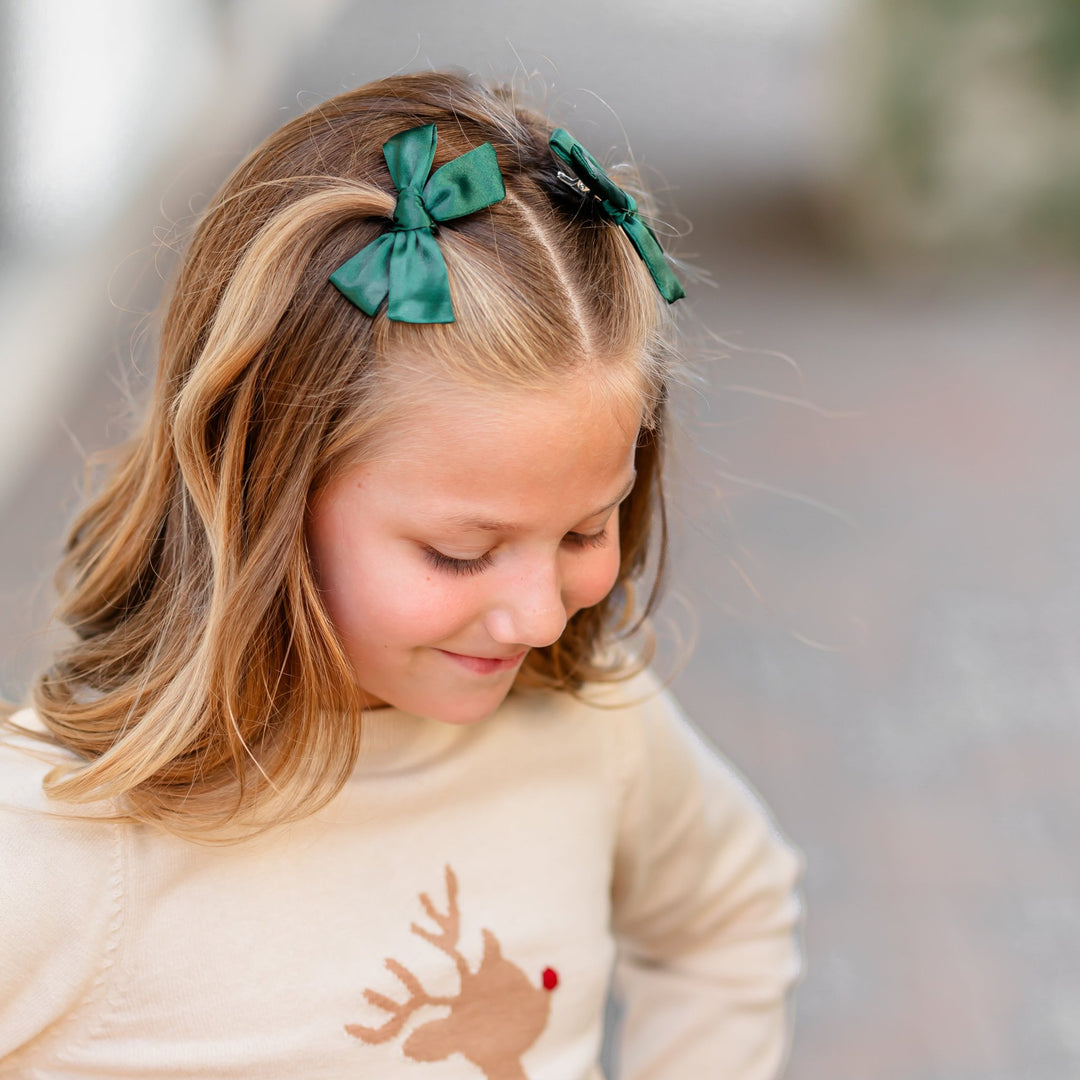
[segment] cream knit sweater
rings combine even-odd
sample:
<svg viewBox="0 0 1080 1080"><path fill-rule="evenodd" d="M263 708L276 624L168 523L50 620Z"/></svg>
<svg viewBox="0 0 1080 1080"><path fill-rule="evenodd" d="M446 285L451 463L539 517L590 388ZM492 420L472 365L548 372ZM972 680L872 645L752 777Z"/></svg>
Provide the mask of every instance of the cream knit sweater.
<svg viewBox="0 0 1080 1080"><path fill-rule="evenodd" d="M322 813L238 845L214 848L182 841L148 827L58 817L39 789L47 767L15 736L0 743L0 1078L366 1078L390 1080L598 1080L604 1006L613 966L625 1010L619 1054L621 1080L766 1080L779 1074L788 1039L787 995L797 975L795 883L799 864L742 782L690 729L671 699L646 676L593 695L603 708L554 694L512 695L494 715L477 726L455 727L383 709L366 716L361 758L348 785Z"/></svg>

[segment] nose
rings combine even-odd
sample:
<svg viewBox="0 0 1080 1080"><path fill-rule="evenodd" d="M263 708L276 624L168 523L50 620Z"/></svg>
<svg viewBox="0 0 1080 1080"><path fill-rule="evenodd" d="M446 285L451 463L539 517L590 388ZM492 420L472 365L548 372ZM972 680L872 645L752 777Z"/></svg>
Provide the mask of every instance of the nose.
<svg viewBox="0 0 1080 1080"><path fill-rule="evenodd" d="M507 587L488 611L486 619L486 628L492 639L507 644L517 644L538 648L553 644L561 635L566 625L567 615L558 574L553 564L535 568L507 583Z"/></svg>

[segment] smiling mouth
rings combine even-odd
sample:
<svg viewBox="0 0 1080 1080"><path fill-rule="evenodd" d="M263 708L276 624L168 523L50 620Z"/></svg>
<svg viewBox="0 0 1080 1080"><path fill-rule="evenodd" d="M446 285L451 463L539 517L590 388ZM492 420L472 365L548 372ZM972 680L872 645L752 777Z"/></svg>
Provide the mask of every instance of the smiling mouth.
<svg viewBox="0 0 1080 1080"><path fill-rule="evenodd" d="M504 672L516 668L524 658L527 650L523 650L508 657L500 658L477 656L462 654L442 649L435 650L473 673L483 675Z"/></svg>

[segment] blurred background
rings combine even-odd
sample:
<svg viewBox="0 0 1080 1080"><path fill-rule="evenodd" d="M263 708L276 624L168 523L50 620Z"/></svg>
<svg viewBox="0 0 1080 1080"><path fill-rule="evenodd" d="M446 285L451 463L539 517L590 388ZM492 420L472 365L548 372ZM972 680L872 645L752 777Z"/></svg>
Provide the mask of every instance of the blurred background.
<svg viewBox="0 0 1080 1080"><path fill-rule="evenodd" d="M1073 0L556 0L543 3L313 0L0 0L0 691L19 698L46 650L51 575L65 523L77 505L84 457L126 431L125 392L140 396L153 369L153 309L191 222L232 166L272 128L331 94L393 72L451 65L518 83L608 164L634 158L661 199L668 247L682 259L691 298L679 307L691 371L678 397L683 427L673 465L677 563L662 628L686 709L750 778L807 857L806 978L799 995L791 1080L1062 1080L1080 1075L1080 528L1080 6Z"/></svg>

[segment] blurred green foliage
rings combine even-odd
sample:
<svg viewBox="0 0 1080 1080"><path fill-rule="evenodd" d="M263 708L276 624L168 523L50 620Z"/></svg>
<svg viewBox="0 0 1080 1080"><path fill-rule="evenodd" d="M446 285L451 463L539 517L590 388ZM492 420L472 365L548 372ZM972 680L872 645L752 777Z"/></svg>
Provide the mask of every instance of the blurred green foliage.
<svg viewBox="0 0 1080 1080"><path fill-rule="evenodd" d="M897 210L893 233L903 232L903 219L920 226L919 208L929 212L939 233L963 244L978 244L992 236L999 241L1035 240L1080 252L1080 0L868 0L872 81L868 175L890 198L909 205Z"/></svg>
<svg viewBox="0 0 1080 1080"><path fill-rule="evenodd" d="M1034 41L1035 55L1039 71L1044 75L1051 87L1067 99L1075 99L1080 93L1080 0L1028 0L1038 16L1039 29Z"/></svg>
<svg viewBox="0 0 1080 1080"><path fill-rule="evenodd" d="M1021 39L1026 38L1036 67L1055 90L1069 96L1077 93L1080 86L1080 0L884 0L882 7L887 8L889 19L906 21L906 26L898 26L902 34L905 29L915 31L909 44L920 49L932 44L931 38L937 37L941 45L948 44L948 38L942 31L963 33L976 24L991 21L1010 20L1022 26Z"/></svg>

